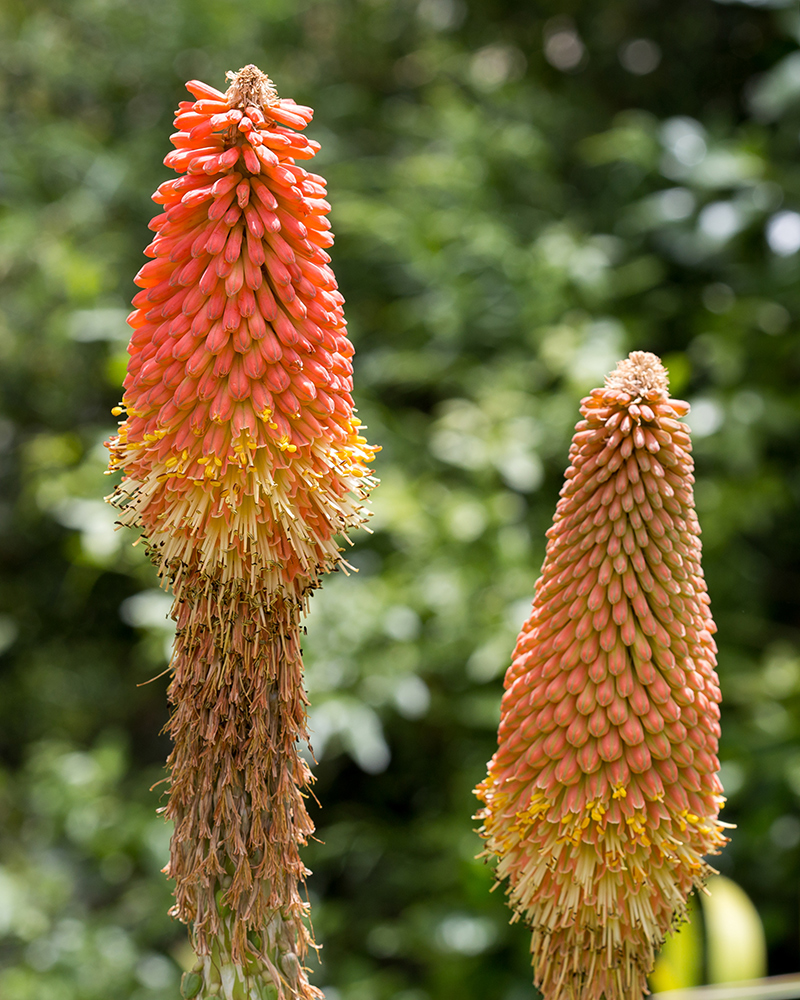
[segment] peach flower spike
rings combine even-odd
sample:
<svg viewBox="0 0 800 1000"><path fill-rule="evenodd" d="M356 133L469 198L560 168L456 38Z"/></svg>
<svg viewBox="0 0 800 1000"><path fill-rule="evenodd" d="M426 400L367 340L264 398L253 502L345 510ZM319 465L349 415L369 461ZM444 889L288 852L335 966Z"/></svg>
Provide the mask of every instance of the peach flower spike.
<svg viewBox="0 0 800 1000"><path fill-rule="evenodd" d="M177 626L169 698L174 710L167 728L173 739L166 816L175 823L167 874L175 881L174 915L189 925L198 965L184 977L183 996L232 1000L309 1000L322 994L309 984L303 961L312 942L302 890L306 871L298 852L314 829L304 803L312 776L297 747L307 737L299 620L323 574L343 565L337 537L367 520L364 502L374 482L368 467L377 449L368 446L351 400L353 347L347 337L341 296L325 250L332 245L325 180L296 163L311 159L320 146L302 134L312 110L279 97L270 79L253 65L232 74L225 94L197 80L186 84L194 99L179 104L172 151L163 161L179 175L161 184L153 198L164 210L149 225L156 234L137 277L129 361L118 434L110 441L110 469L124 474L110 501L120 509L120 523L139 528L165 585L172 585Z"/></svg>
<svg viewBox="0 0 800 1000"><path fill-rule="evenodd" d="M497 879L508 879L509 906L531 927L534 982L548 1000L634 1000L647 992L646 978L667 932L686 917L687 896L713 872L702 856L717 853L727 841L718 814L724 801L718 775L719 700L713 621L700 562L700 531L693 505L691 442L684 418L689 404L668 397L667 373L655 354L634 351L582 403L565 476L530 617L523 627L505 681L498 749L488 766L488 776L477 788L486 854L497 857Z"/></svg>

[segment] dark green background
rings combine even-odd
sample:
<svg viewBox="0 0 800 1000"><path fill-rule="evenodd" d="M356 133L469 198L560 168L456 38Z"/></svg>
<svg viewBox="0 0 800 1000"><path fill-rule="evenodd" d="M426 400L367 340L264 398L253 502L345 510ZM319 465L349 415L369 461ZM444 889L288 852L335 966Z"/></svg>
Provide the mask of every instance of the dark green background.
<svg viewBox="0 0 800 1000"><path fill-rule="evenodd" d="M532 996L525 930L515 926L477 853L471 791L494 748L502 674L532 596L580 398L629 349L656 350L670 367L674 393L692 400L706 571L719 631L726 819L739 825L718 866L751 894L766 927L772 973L796 971L800 946L800 621L800 391L800 216L800 174L800 19L796 5L702 0L420 0L136 0L4 0L0 5L0 395L0 567L0 994L7 1000L150 1000L176 996L185 932L167 916L170 890L162 875L168 836L149 788L163 776L166 677L138 687L166 667L166 599L130 534L113 534L103 447L124 373L127 311L154 207L148 196L165 177L172 113L191 76L223 87L225 71L254 61L273 77L281 94L316 107L309 134L323 144L318 169L328 177L336 244L333 255L356 348L356 403L380 452L372 536L362 532L351 555L359 575L336 574L313 600L305 651L318 765L318 842L305 851L322 965L313 976L331 1000L520 1000ZM661 62L643 75L632 62L636 38L658 45Z"/></svg>

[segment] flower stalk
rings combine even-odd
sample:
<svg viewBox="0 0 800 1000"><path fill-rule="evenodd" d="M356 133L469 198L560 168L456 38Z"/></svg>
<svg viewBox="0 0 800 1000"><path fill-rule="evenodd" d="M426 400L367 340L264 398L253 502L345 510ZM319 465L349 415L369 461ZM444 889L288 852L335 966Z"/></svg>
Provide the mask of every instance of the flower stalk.
<svg viewBox="0 0 800 1000"><path fill-rule="evenodd" d="M719 701L713 622L701 566L700 530L693 506L691 442L684 422L688 404L668 397L667 374L656 355L635 351L583 400L562 488L530 617L522 628L505 682L497 750L478 789L487 855L497 857L496 877L508 880L509 906L531 927L534 982L548 1000L631 1000L647 992L646 977L667 931L686 918L686 899L713 871L702 856L719 852L726 841L718 814L724 799L718 773Z"/></svg>
<svg viewBox="0 0 800 1000"><path fill-rule="evenodd" d="M109 442L111 471L122 470L123 480L109 499L120 511L120 523L139 528L161 578L173 591L177 632L171 665L169 794L164 813L175 824L167 873L175 882L174 916L189 925L198 965L183 978L183 994L201 1000L308 1000L322 994L309 984L304 961L312 941L302 889L307 873L298 851L315 829L304 805L312 775L297 748L307 735L300 641L300 619L323 574L344 565L336 537L366 521L365 499L374 483L368 467L376 449L367 445L351 398L353 349L346 335L342 303L326 249L332 245L324 178L299 166L320 148L302 134L312 110L279 97L271 80L253 65L232 74L226 94L195 80L186 85L195 100L180 103L167 164L178 173L152 196L164 209L149 225L156 233L136 282L129 363L118 434Z"/></svg>

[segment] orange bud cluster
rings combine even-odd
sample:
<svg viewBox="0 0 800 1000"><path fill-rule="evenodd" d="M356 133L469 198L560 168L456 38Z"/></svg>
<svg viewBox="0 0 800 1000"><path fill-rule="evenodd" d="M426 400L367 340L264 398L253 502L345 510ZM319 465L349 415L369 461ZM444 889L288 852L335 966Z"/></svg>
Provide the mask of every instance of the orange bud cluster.
<svg viewBox="0 0 800 1000"><path fill-rule="evenodd" d="M175 822L168 873L176 881L175 915L190 924L200 962L187 989L192 996L307 998L321 995L309 983L301 963L311 942L300 892L306 872L297 851L313 830L302 793L312 777L297 748L307 736L299 636L300 617L321 576L342 563L336 536L365 522L364 501L374 482L367 467L377 449L367 446L351 400L353 347L347 338L341 298L326 249L332 245L325 180L295 162L313 157L320 146L302 134L312 110L278 97L271 80L252 65L233 74L226 94L195 80L186 85L196 100L180 103L167 164L180 176L163 183L153 197L164 209L150 224L157 235L145 252L152 258L137 274L128 371L118 434L110 443L110 468L125 473L110 501L121 509L121 523L140 528L160 574L174 589L177 632L169 697L175 708L168 727L176 745L170 759L170 797L164 813Z"/></svg>
<svg viewBox="0 0 800 1000"><path fill-rule="evenodd" d="M254 67L246 67L235 76L226 95L196 80L186 86L198 99L181 103L175 119L174 150L164 161L181 175L161 185L153 198L165 208L149 225L158 234L145 252L152 258L134 279L141 288L128 321L134 330L122 409L128 413L112 446L112 468L123 469L126 479L116 496L125 522L142 526L166 573L176 575L178 564L197 561L204 572L219 565L226 580L249 576L273 587L300 577L313 580L320 566L330 568L339 560L332 535L359 520L358 507L345 497L359 491L374 451L365 445L351 399L353 349L346 335L341 296L325 250L332 245L324 179L294 163L314 156L319 145L301 134L312 110L278 98L269 79Z"/></svg>
<svg viewBox="0 0 800 1000"><path fill-rule="evenodd" d="M534 980L548 1000L632 1000L646 992L646 977L668 929L685 916L687 895L713 871L701 857L719 851L726 841L718 815L723 800L718 776L719 699L713 624L701 564L700 528L693 508L691 442L683 421L689 405L669 398L666 372L655 355L635 351L582 404L566 473L530 618L522 628L504 687L498 749L478 790L487 853L498 857L497 877L509 879L509 905L531 926Z"/></svg>

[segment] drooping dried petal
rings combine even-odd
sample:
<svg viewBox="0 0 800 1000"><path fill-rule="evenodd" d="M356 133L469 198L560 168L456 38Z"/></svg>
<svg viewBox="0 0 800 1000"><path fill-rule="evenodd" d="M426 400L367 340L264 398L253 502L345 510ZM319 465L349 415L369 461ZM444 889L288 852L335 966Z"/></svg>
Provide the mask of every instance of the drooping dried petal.
<svg viewBox="0 0 800 1000"><path fill-rule="evenodd" d="M301 964L311 940L303 921L307 908L299 894L306 871L297 851L313 830L302 794L312 777L296 746L307 737L298 623L310 593L341 560L336 537L366 520L363 502L373 483L367 467L373 456L353 407L351 355L340 295L325 249L332 245L324 179L295 162L312 158L319 146L301 133L313 112L278 96L270 79L252 65L232 75L227 94L194 80L186 86L196 99L179 104L167 164L180 175L162 184L153 197L164 209L150 224L156 234L136 281L129 363L119 433L110 443L111 467L125 475L112 497L124 524L141 528L160 575L174 589L177 632L169 697L175 709L168 727L174 741L166 815L175 821L168 874L176 881L174 914L191 925L203 996L255 989L251 996L315 997Z"/></svg>
<svg viewBox="0 0 800 1000"><path fill-rule="evenodd" d="M634 1000L646 991L646 977L668 929L685 916L687 895L713 871L702 856L718 852L726 841L718 815L723 800L718 776L719 699L713 622L700 562L700 531L693 506L691 443L683 418L689 405L669 398L666 372L655 355L634 351L582 404L565 477L530 618L522 628L505 684L498 749L478 790L487 853L498 857L497 877L508 879L509 905L531 926L534 981L548 1000Z"/></svg>

